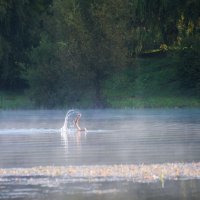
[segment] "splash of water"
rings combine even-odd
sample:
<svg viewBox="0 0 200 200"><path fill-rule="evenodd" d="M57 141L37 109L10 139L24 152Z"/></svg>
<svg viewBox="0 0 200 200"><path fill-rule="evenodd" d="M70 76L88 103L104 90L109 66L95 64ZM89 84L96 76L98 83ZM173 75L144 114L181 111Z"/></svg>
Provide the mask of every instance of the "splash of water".
<svg viewBox="0 0 200 200"><path fill-rule="evenodd" d="M78 115L82 115L81 114L79 111L75 110L69 110L66 115L65 118L63 126L61 129L61 134L65 134L71 132L69 131L74 131L76 130L75 125L75 120Z"/></svg>

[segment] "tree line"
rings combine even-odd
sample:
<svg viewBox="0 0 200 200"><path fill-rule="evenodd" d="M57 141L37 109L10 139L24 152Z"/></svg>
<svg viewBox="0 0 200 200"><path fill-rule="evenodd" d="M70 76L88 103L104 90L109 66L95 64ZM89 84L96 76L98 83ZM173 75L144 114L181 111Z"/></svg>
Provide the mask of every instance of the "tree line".
<svg viewBox="0 0 200 200"><path fill-rule="evenodd" d="M184 92L188 90L188 94L198 96L200 89L200 1L196 0L87 0L37 0L33 1L29 0L0 0L0 90L5 91L27 91L27 93L34 101L38 105L43 105L51 107L58 105L72 104L80 101L85 98L91 98L95 106L103 106L106 102L106 97L104 93L104 88L108 80L111 80L114 75L123 73L128 71L130 77L126 76L125 82L132 82L133 86L137 78L140 65L137 60L146 56L168 56L170 60L173 60L173 67L176 68L176 74L174 78L178 83L178 88Z"/></svg>

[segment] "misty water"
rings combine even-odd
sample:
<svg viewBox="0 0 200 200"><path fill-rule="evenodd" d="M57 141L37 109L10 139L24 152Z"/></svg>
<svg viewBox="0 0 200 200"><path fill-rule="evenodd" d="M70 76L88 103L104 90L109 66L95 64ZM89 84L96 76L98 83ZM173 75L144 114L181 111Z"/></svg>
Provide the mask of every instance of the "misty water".
<svg viewBox="0 0 200 200"><path fill-rule="evenodd" d="M71 132L64 135L60 133L60 129L63 125L64 119L67 111L62 110L18 111L0 111L0 168L27 168L41 166L80 166L103 165L128 164L152 164L157 163L196 162L200 161L200 109L142 109L130 110L126 110L81 110L82 116L79 126L87 128L88 132ZM27 176L5 176L0 176L0 199L64 199L70 198L71 199L108 199L170 199L198 199L200 196L200 179L186 180L167 181L162 189L160 182L150 183L136 183L117 180L88 182L80 182L59 177L37 176L33 177Z"/></svg>

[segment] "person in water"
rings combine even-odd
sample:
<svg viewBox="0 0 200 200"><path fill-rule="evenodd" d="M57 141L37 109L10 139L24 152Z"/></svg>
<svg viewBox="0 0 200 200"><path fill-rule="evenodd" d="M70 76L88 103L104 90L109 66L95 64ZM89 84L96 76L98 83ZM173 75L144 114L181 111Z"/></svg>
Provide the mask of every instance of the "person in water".
<svg viewBox="0 0 200 200"><path fill-rule="evenodd" d="M77 116L74 121L74 124L78 131L85 131L88 129L84 128L85 129L80 128L79 123L81 116L80 112L79 114L78 112Z"/></svg>

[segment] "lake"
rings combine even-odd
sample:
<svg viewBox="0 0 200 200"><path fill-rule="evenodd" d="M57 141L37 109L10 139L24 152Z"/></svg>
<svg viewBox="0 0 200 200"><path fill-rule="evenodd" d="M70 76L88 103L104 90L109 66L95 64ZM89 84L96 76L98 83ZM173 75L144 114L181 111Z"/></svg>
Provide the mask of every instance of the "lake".
<svg viewBox="0 0 200 200"><path fill-rule="evenodd" d="M122 177L116 177L100 178L96 177L91 180L71 177L62 175L54 176L43 174L26 174L19 169L30 169L34 167L37 169L48 166L63 167L75 166L81 168L95 166L128 166L133 164L137 166L148 166L152 164L158 164L159 168L162 164L169 163L200 163L200 109L151 109L115 110L108 109L104 110L81 110L82 116L80 123L81 127L86 127L88 132L71 132L67 134L61 134L60 129L63 125L65 116L67 111L59 110L13 111L0 111L0 168L6 172L0 174L0 199L64 199L68 198L73 199L148 199L198 199L200 196L200 176L173 178L168 178L163 186L161 177L150 181L140 179L136 179L126 180ZM10 175L9 169L16 171Z"/></svg>

